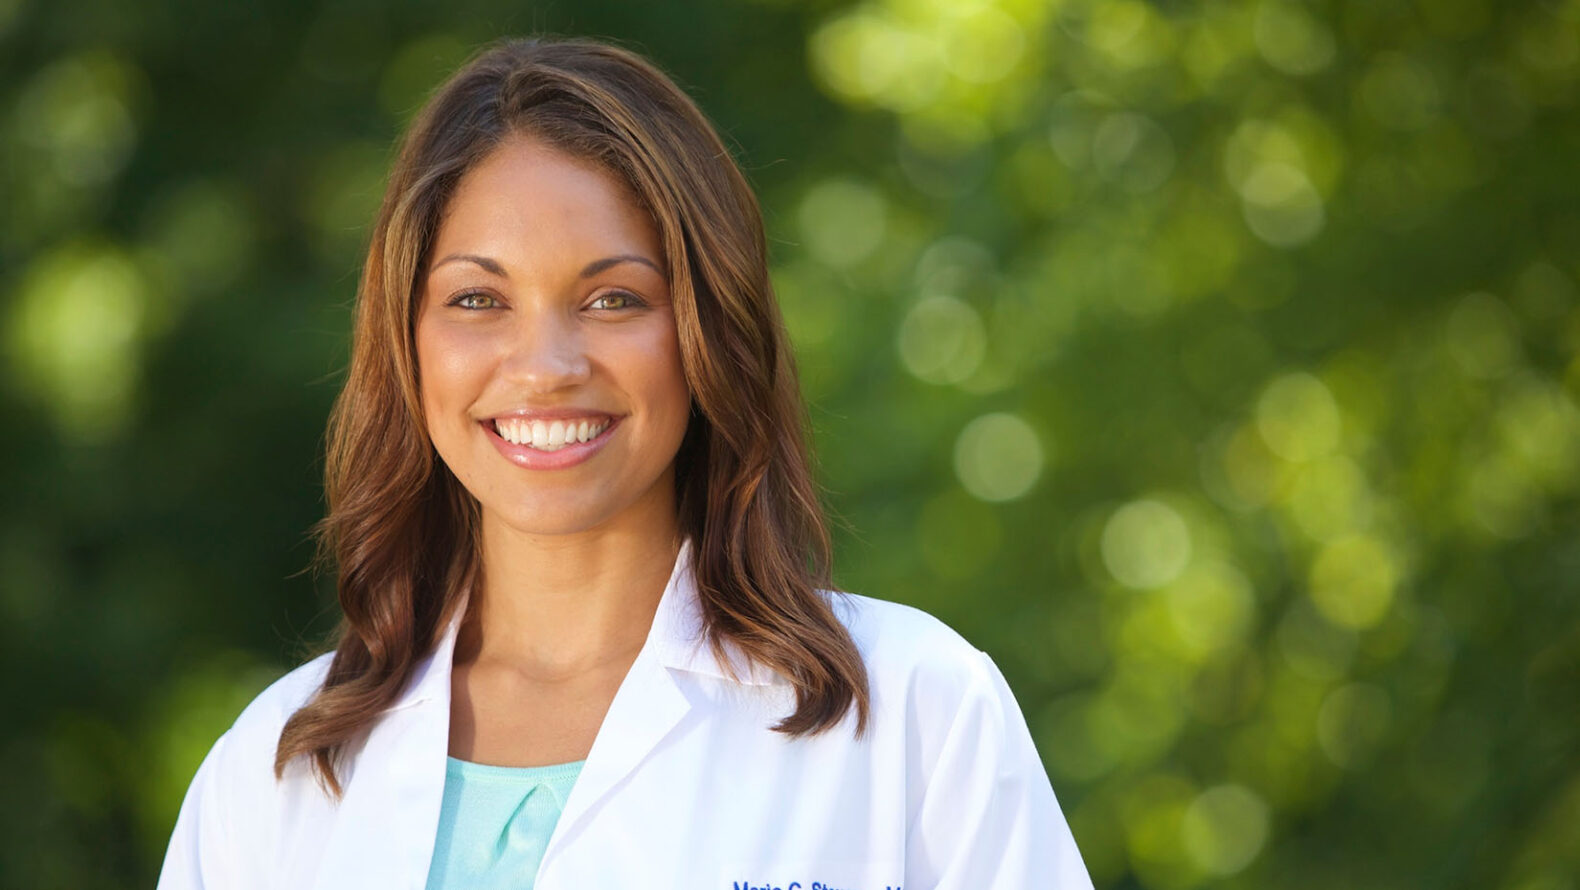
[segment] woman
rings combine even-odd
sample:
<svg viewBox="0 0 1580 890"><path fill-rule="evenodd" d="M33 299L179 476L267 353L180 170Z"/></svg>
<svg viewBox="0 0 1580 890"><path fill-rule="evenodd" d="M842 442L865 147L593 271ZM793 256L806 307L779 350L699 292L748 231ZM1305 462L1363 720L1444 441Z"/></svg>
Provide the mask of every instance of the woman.
<svg viewBox="0 0 1580 890"><path fill-rule="evenodd" d="M907 607L828 591L828 539L808 470L793 361L770 288L760 214L750 189L701 113L664 75L632 53L590 41L511 41L486 51L440 88L411 127L391 175L361 281L350 375L331 419L323 541L336 563L344 622L337 650L295 670L260 695L215 745L192 782L167 854L160 887L403 888L1002 888L1091 886L1017 707L994 664L938 621Z"/></svg>

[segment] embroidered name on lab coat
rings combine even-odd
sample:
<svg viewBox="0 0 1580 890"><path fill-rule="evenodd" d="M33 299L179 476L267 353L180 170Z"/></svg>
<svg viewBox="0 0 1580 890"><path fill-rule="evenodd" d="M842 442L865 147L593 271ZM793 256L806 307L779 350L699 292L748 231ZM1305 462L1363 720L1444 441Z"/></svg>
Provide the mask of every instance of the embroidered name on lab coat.
<svg viewBox="0 0 1580 890"><path fill-rule="evenodd" d="M864 890L854 886L839 886L819 881L813 881L804 883L800 881L793 881L783 884L769 882L753 883L749 881L733 881L731 890ZM885 884L883 890L902 890L901 885L889 885Z"/></svg>

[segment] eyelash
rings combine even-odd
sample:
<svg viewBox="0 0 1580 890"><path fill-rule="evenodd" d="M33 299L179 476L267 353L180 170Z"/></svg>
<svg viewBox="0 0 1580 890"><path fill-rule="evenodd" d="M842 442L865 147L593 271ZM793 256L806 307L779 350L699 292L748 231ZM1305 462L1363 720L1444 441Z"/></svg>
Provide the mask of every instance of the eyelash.
<svg viewBox="0 0 1580 890"><path fill-rule="evenodd" d="M618 298L626 301L627 305L619 308L625 308L632 309L645 307L646 303L639 297L632 293L622 290L612 290L601 295L593 302L596 304L610 298Z"/></svg>
<svg viewBox="0 0 1580 890"><path fill-rule="evenodd" d="M479 311L478 307L472 307L463 305L464 302L475 297L481 297L497 301L492 295L482 291L466 291L455 296L447 301L446 305L468 309L475 311Z"/></svg>
<svg viewBox="0 0 1580 890"><path fill-rule="evenodd" d="M594 305L610 298L622 299L628 302L626 306L615 307L614 311L621 309L646 307L646 303L639 297L623 289L606 292L593 301ZM446 305L477 311L488 308L496 308L492 306L484 307L475 307L463 305L467 300L476 297L480 297L492 300L497 304L499 300L491 294L481 291L466 291L455 296L448 301Z"/></svg>

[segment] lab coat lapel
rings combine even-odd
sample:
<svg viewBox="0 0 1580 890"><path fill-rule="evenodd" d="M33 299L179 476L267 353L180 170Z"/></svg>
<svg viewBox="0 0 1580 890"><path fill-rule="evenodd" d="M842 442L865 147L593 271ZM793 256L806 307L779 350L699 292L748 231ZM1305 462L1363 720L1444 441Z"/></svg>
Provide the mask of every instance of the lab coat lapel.
<svg viewBox="0 0 1580 890"><path fill-rule="evenodd" d="M559 851L585 829L586 824L664 739L672 733L690 711L691 704L670 668L684 666L695 657L700 630L688 540L682 543L672 573L659 602L648 637L612 701L551 838L539 874L541 880Z"/></svg>
<svg viewBox="0 0 1580 890"><path fill-rule="evenodd" d="M314 881L315 890L345 890L349 888L419 888L425 885L442 805L448 746L452 660L457 630L466 605L462 601L431 656L420 663L405 692L378 720L361 749L346 761L351 765L344 795L329 829L323 860Z"/></svg>
<svg viewBox="0 0 1580 890"><path fill-rule="evenodd" d="M348 888L420 888L427 879L442 804L449 740L450 699L454 644L467 604L462 600L431 657L421 662L406 692L378 721L361 750L351 752L349 780L326 840L324 857L312 886L317 890L344 890ZM675 674L697 673L753 685L784 682L770 671L732 652L727 670L704 641L689 540L682 543L647 638L615 696L554 830L539 870L540 886L559 850L575 838L618 788L682 722L692 707Z"/></svg>

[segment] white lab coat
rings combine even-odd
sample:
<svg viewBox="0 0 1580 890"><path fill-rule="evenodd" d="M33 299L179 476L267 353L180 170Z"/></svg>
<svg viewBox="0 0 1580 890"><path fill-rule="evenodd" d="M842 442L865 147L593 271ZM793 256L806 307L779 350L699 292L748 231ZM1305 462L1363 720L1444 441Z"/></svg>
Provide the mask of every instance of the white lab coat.
<svg viewBox="0 0 1580 890"><path fill-rule="evenodd" d="M1019 709L993 661L940 622L917 609L859 596L838 596L836 606L867 662L873 709L868 735L857 741L847 722L817 736L793 740L768 728L794 707L793 688L775 674L736 657L740 680L731 680L701 638L687 547L683 547L645 642L613 700L540 863L536 890L759 890L1005 890L1092 887ZM189 787L164 862L158 890L355 890L423 890L430 865L446 772L452 657L458 618L394 704L380 716L341 773L345 797L336 805L322 792L299 757L276 782L271 766L282 723L317 689L328 666L327 654L293 671L260 694L213 746Z"/></svg>

